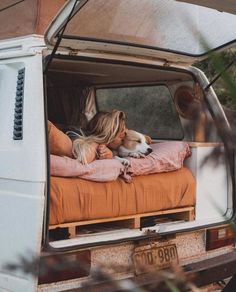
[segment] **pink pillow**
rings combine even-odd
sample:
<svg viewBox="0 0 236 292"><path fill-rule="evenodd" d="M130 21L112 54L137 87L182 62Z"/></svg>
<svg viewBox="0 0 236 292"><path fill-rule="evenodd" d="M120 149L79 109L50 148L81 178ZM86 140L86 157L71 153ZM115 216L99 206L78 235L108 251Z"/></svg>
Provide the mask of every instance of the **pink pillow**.
<svg viewBox="0 0 236 292"><path fill-rule="evenodd" d="M50 158L50 171L52 176L71 177L89 174L93 171L89 164L83 165L76 160L68 157L63 157L56 155L52 155L51 153Z"/></svg>
<svg viewBox="0 0 236 292"><path fill-rule="evenodd" d="M112 181L117 179L119 175L121 175L124 171L124 167L117 159L112 159L96 160L88 164L82 164L75 159L72 159L68 157L62 157L54 155L50 155L50 171L52 176L71 177L75 177L77 176L84 179L89 180L100 182Z"/></svg>
<svg viewBox="0 0 236 292"><path fill-rule="evenodd" d="M121 162L115 159L105 159L101 160L96 160L90 163L89 166L91 166L93 171L92 172L88 174L80 175L80 179L81 178L94 181L101 182L113 181L117 179L121 174L124 175L124 171L125 167L121 164Z"/></svg>
<svg viewBox="0 0 236 292"><path fill-rule="evenodd" d="M191 152L189 146L186 142L174 141L167 142L163 142L152 144L150 145L153 150L153 152L144 158L127 158L132 163L127 172L132 176L143 175L154 173L166 172L176 170L183 166L183 162L185 158L191 155Z"/></svg>

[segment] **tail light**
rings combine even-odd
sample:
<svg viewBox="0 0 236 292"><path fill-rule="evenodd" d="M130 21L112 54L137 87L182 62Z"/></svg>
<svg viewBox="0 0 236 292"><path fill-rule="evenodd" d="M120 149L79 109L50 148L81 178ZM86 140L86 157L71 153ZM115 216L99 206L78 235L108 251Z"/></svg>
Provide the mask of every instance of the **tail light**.
<svg viewBox="0 0 236 292"><path fill-rule="evenodd" d="M53 283L54 282L63 281L87 276L90 274L91 260L91 256L90 251L86 250L84 251L67 253L65 254L60 254L46 255L41 257L39 263L39 284Z"/></svg>
<svg viewBox="0 0 236 292"><path fill-rule="evenodd" d="M235 236L233 231L231 227L226 226L222 227L214 228L206 230L206 251L215 249L229 245L231 245L235 243Z"/></svg>

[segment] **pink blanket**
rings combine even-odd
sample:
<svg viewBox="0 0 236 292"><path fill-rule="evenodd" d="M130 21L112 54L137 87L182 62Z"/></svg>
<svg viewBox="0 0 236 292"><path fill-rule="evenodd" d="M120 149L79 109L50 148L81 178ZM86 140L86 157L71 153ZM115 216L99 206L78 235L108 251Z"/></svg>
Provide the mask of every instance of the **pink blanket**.
<svg viewBox="0 0 236 292"><path fill-rule="evenodd" d="M77 160L66 157L62 157L54 155L50 155L51 174L52 176L71 177L80 177L84 179L100 182L111 181L116 180L120 175L128 182L132 182L132 176L145 175L153 173L167 172L179 169L183 166L184 159L191 154L189 146L186 142L170 141L172 142L163 142L150 145L152 146L153 152L144 158L128 158L130 161L130 166L126 167L120 163L120 161L113 159L96 160L88 164L84 165L78 162Z"/></svg>

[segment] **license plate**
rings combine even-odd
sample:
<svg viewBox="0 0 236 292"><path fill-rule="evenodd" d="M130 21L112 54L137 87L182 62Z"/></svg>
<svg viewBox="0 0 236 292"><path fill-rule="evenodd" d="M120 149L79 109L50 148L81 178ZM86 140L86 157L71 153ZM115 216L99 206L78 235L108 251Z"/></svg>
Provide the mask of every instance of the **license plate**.
<svg viewBox="0 0 236 292"><path fill-rule="evenodd" d="M161 269L169 267L178 264L178 256L177 249L175 244L170 244L172 245L167 245L159 247L155 246L144 246L136 247L133 254L133 258L134 266L136 274L140 274L148 272L155 269Z"/></svg>

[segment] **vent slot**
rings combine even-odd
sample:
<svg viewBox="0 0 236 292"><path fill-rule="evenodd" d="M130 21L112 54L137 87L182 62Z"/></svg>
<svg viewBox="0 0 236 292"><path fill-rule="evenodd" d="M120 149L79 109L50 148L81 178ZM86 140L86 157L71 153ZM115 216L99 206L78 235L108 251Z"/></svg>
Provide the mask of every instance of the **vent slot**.
<svg viewBox="0 0 236 292"><path fill-rule="evenodd" d="M22 140L23 138L23 110L24 90L24 86L25 72L25 68L21 68L23 69L18 70L17 82L16 91L15 103L14 116L14 122L13 139L16 140Z"/></svg>

